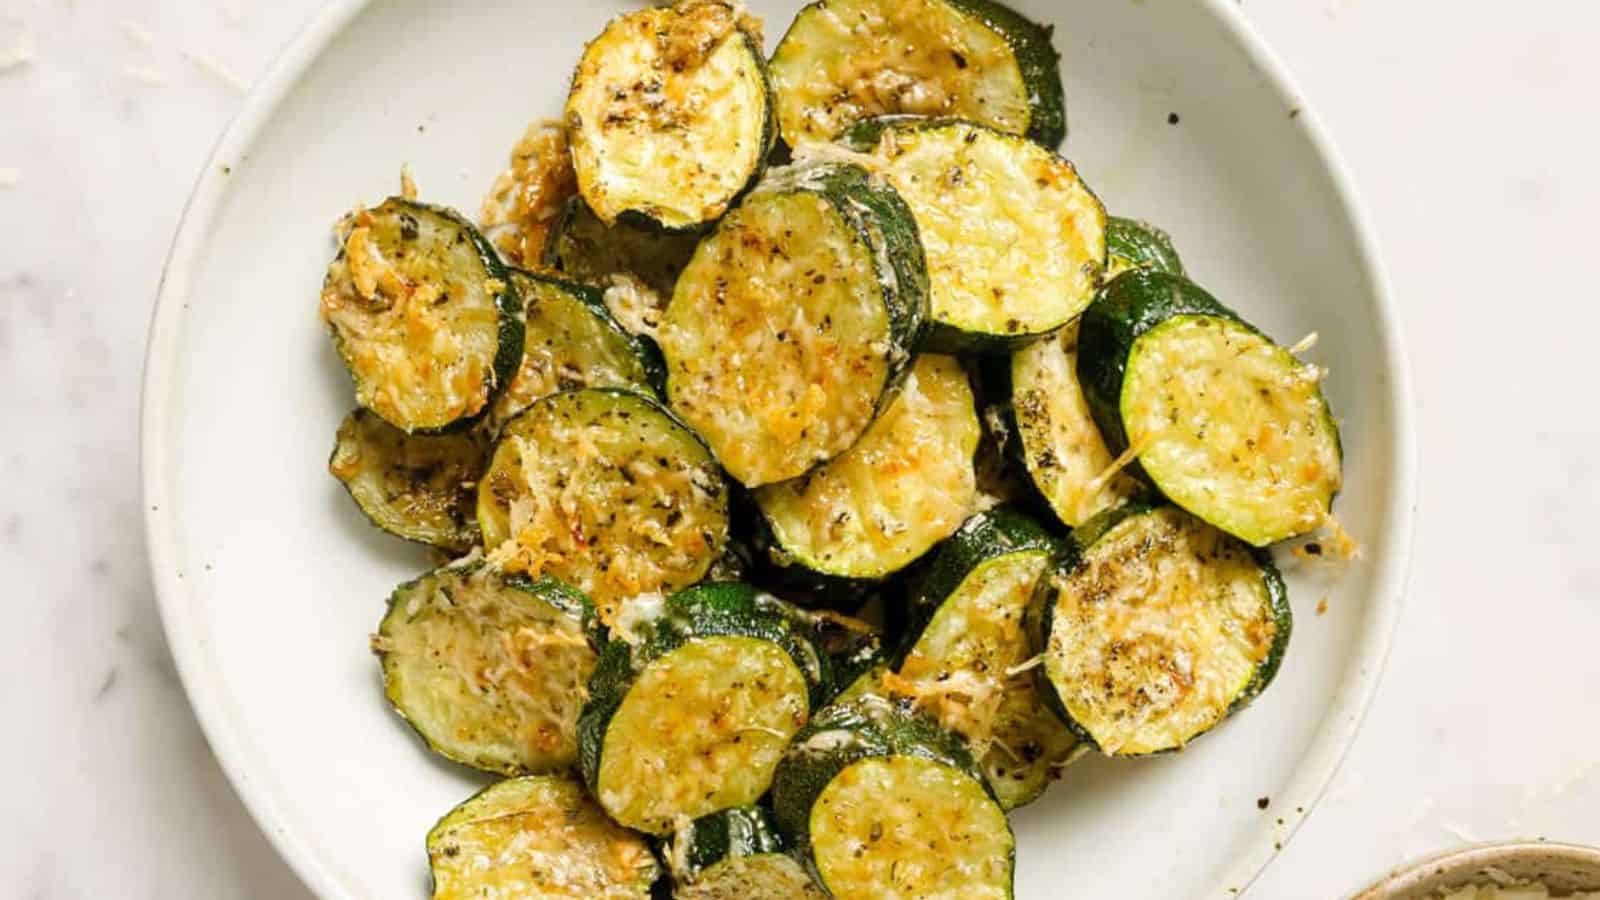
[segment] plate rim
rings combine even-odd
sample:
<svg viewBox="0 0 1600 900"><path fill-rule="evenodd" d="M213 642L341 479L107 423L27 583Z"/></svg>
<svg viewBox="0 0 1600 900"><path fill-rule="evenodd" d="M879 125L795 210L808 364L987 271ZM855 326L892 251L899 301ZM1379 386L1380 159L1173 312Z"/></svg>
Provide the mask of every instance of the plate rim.
<svg viewBox="0 0 1600 900"><path fill-rule="evenodd" d="M185 202L162 271L149 324L140 396L140 476L147 561L165 636L187 698L211 750L257 827L309 891L323 900L356 900L360 896L302 836L291 831L270 786L250 772L237 724L227 715L216 681L209 678L187 589L174 563L179 558L176 513L161 504L161 461L168 458L174 361L196 255L226 191L228 161L240 159L304 73L371 0L331 0L286 44L248 94L213 146ZM1264 818L1248 832L1245 846L1207 896L1226 899L1241 896L1285 847L1318 804L1353 745L1384 673L1410 581L1415 536L1417 455L1411 369L1397 309L1372 221L1334 141L1286 66L1232 0L1192 0L1218 21L1285 104L1301 110L1295 118L1330 180L1341 211L1352 226L1365 277L1372 291L1390 388L1380 392L1394 429L1393 490L1384 515L1389 524L1369 606L1346 672L1286 790L1304 799L1304 813L1280 826Z"/></svg>

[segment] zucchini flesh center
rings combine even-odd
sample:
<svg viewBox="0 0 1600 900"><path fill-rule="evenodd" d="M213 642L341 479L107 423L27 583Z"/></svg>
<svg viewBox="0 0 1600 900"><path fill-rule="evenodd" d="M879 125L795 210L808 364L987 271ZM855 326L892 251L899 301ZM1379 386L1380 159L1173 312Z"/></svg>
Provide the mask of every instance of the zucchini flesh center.
<svg viewBox="0 0 1600 900"><path fill-rule="evenodd" d="M691 883L679 885L673 893L674 900L826 900L826 895L815 885L796 860L783 854L769 853L726 860L702 872Z"/></svg>
<svg viewBox="0 0 1600 900"><path fill-rule="evenodd" d="M824 884L836 900L1003 900L1011 895L1013 839L1004 814L978 781L947 765L913 755L867 758L842 769L822 791L812 809L809 826L813 854Z"/></svg>
<svg viewBox="0 0 1600 900"><path fill-rule="evenodd" d="M1121 399L1121 410L1130 446L1143 448L1138 461L1157 487L1179 506L1258 547L1313 530L1323 522L1342 481L1340 449L1314 370L1242 324L1212 316L1184 315L1167 320L1137 339L1128 360Z"/></svg>
<svg viewBox="0 0 1600 900"><path fill-rule="evenodd" d="M755 497L783 549L808 568L845 577L877 578L899 571L955 531L972 510L977 495L973 458L981 434L966 373L954 357L926 354L919 357L898 396L855 445L838 458L793 481L760 488Z"/></svg>
<svg viewBox="0 0 1600 900"><path fill-rule="evenodd" d="M1177 748L1221 721L1254 680L1257 669L1270 655L1278 629L1261 570L1244 546L1179 510L1167 508L1128 518L1107 532L1085 552L1082 564L1069 574L1052 576L1056 593L1045 660L1046 673L1068 713L1108 755L1135 755Z"/></svg>
<svg viewBox="0 0 1600 900"><path fill-rule="evenodd" d="M783 647L761 639L725 636L698 639L648 664L629 689L607 727L603 743L596 792L604 808L621 824L654 834L670 834L676 816L698 817L719 810L753 803L766 792L783 751L808 718L808 688L803 674Z"/></svg>
<svg viewBox="0 0 1600 900"><path fill-rule="evenodd" d="M828 0L803 9L773 55L772 76L778 96L781 133L790 144L833 139L843 128L861 119L884 114L938 115L965 118L1020 135L1032 124L1029 93L1014 51L1004 38L982 22L957 11L944 0Z"/></svg>
<svg viewBox="0 0 1600 900"><path fill-rule="evenodd" d="M678 282L659 337L669 363L668 390L673 407L707 442L734 479L750 487L794 477L849 448L871 421L889 375L889 322L873 254L829 201L813 193L757 191L703 242Z"/></svg>
<svg viewBox="0 0 1600 900"><path fill-rule="evenodd" d="M691 226L717 218L758 169L766 149L763 137L769 112L767 90L759 59L735 22L732 7L705 2L684 11L673 8L649 9L618 18L587 48L580 63L567 108L574 164L583 196L595 213L610 224L624 211L638 211L671 229Z"/></svg>
<svg viewBox="0 0 1600 900"><path fill-rule="evenodd" d="M477 542L477 527L470 515L472 490L467 487L481 475L487 450L480 438L470 434L410 435L364 410L353 411L340 426L329 469L347 488L360 509L378 527L393 534L463 554Z"/></svg>

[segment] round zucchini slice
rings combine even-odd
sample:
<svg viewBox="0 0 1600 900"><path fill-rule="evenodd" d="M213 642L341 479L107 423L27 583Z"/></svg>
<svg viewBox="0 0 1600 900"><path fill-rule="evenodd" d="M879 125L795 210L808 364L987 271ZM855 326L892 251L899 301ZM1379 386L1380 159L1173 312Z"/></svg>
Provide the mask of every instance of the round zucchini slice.
<svg viewBox="0 0 1600 900"><path fill-rule="evenodd" d="M481 900L492 897L525 900L648 900L663 870L643 837L612 823L574 780L556 776L528 776L492 784L441 819L429 833L426 844L432 872L434 900Z"/></svg>
<svg viewBox="0 0 1600 900"><path fill-rule="evenodd" d="M788 605L745 584L701 584L653 604L637 603L618 622L589 686L592 696L580 722L580 761L588 787L613 819L629 827L661 836L670 833L679 817L695 818L724 809L752 804L767 792L776 764L792 736L805 724L822 691L827 663L798 626Z"/></svg>
<svg viewBox="0 0 1600 900"><path fill-rule="evenodd" d="M724 467L740 483L752 487L795 478L852 446L892 395L908 366L926 317L928 278L915 221L899 195L855 164L817 163L776 170L701 243L676 286L659 338L668 366L667 391L672 407L703 435Z"/></svg>
<svg viewBox="0 0 1600 900"><path fill-rule="evenodd" d="M776 561L834 578L878 580L900 571L955 531L971 512L977 500L974 455L982 433L966 373L953 356L922 355L895 400L853 447L836 459L799 478L755 490L755 498L771 534Z"/></svg>
<svg viewBox="0 0 1600 900"><path fill-rule="evenodd" d="M1113 216L1108 219L1106 229L1109 263L1106 275L1109 279L1133 269L1148 269L1182 277L1186 274L1177 250L1166 232L1148 222Z"/></svg>
<svg viewBox="0 0 1600 900"><path fill-rule="evenodd" d="M480 436L467 432L438 435L406 434L363 408L350 413L340 425L328 467L331 474L342 483L363 514L378 528L402 538L434 546L452 553L464 553L480 541L472 507L476 484L486 465L487 447Z"/></svg>
<svg viewBox="0 0 1600 900"><path fill-rule="evenodd" d="M608 226L578 197L567 204L546 245L544 264L574 279L595 284L605 284L614 275L633 275L661 298L670 298L677 280L693 253L700 238L699 234L676 234L622 222Z"/></svg>
<svg viewBox="0 0 1600 900"><path fill-rule="evenodd" d="M967 740L1003 807L1011 809L1035 800L1078 753L1081 744L1044 702L1031 672L1017 670L1033 655L1022 622L1038 580L1059 549L1057 542L1029 518L1003 507L972 518L944 544L909 600L913 626L887 689L910 697L915 705Z"/></svg>
<svg viewBox="0 0 1600 900"><path fill-rule="evenodd" d="M522 302L492 246L470 223L453 211L394 197L372 210L358 210L344 224L348 229L339 253L329 267L320 300L321 315L354 382L357 402L404 432L437 431L467 423L480 415L513 375L522 351Z"/></svg>
<svg viewBox="0 0 1600 900"><path fill-rule="evenodd" d="M582 594L552 579L530 580L502 575L475 556L431 572L396 589L372 645L382 664L386 696L395 709L436 752L458 763L499 774L548 773L575 766L577 759L577 720L587 694L585 685L597 662L592 605Z"/></svg>
<svg viewBox="0 0 1600 900"><path fill-rule="evenodd" d="M1283 582L1268 557L1177 508L1133 505L1105 514L1074 532L1075 553L1066 554L1040 581L1029 615L1030 638L1044 661L1034 672L1047 699L1079 737L1110 756L1136 756L1181 748L1257 696L1274 678L1291 635L1292 615Z"/></svg>
<svg viewBox="0 0 1600 900"><path fill-rule="evenodd" d="M693 229L720 217L740 194L758 180L776 136L773 102L760 42L734 3L717 0L685 0L672 6L644 9L617 17L587 46L574 76L566 108L569 139L580 195L607 225L625 217L671 230Z"/></svg>
<svg viewBox="0 0 1600 900"><path fill-rule="evenodd" d="M771 66L782 136L789 145L831 140L847 126L862 119L887 114L960 117L1024 136L1052 148L1065 137L1066 123L1058 54L1051 42L1050 30L991 0L820 0L803 8L774 52Z"/></svg>
<svg viewBox="0 0 1600 900"><path fill-rule="evenodd" d="M715 462L696 436L649 398L618 389L589 388L555 394L538 401L504 428L478 492L477 515L489 559L510 573L554 576L582 590L597 603L603 622L612 623L624 601L641 593L674 591L699 581L723 552L728 534L728 491Z"/></svg>
<svg viewBox="0 0 1600 900"><path fill-rule="evenodd" d="M869 694L848 704L826 707L794 740L778 769L773 788L774 816L785 839L803 853L819 883L837 900L879 900L883 898L941 898L945 900L1008 900L1012 895L1014 839L1005 815L960 739L936 725Z"/></svg>
<svg viewBox="0 0 1600 900"><path fill-rule="evenodd" d="M520 366L504 392L496 398L484 423L496 434L510 420L542 398L558 392L588 387L620 387L651 394L663 375L657 348L623 329L608 311L600 291L592 287L515 269L510 276L525 305L524 353Z"/></svg>
<svg viewBox="0 0 1600 900"><path fill-rule="evenodd" d="M1193 283L1161 272L1136 270L1110 281L1084 315L1080 328L1078 372L1089 406L1112 452L1120 454L1132 447L1139 473L1170 500L1209 523L1253 545L1262 546L1313 531L1326 520L1342 483L1342 457L1338 429L1320 388L1321 370L1302 363Z"/></svg>
<svg viewBox="0 0 1600 900"><path fill-rule="evenodd" d="M675 830L665 849L675 884L673 900L827 900L825 895L795 858L786 854L770 813L763 807L749 806L720 811L687 823Z"/></svg>
<svg viewBox="0 0 1600 900"><path fill-rule="evenodd" d="M1107 261L1106 210L1067 160L1027 139L963 120L901 120L873 129L878 135L864 147L884 162L883 173L913 211L926 255L931 293L931 329L924 346L936 351L1002 350L1028 342L1075 319L1091 302Z"/></svg>

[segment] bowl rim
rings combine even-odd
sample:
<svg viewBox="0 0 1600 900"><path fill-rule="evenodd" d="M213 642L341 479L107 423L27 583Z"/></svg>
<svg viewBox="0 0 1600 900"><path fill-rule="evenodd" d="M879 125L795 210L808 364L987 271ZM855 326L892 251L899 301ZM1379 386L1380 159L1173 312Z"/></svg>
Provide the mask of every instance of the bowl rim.
<svg viewBox="0 0 1600 900"><path fill-rule="evenodd" d="M1581 864L1594 870L1596 879L1600 879L1600 847L1570 843L1520 839L1516 840L1481 842L1447 849L1406 863L1392 870L1370 886L1353 896L1350 900L1392 900L1407 891L1428 888L1436 889L1460 886L1451 883L1451 879L1512 861L1543 857L1549 860Z"/></svg>
<svg viewBox="0 0 1600 900"><path fill-rule="evenodd" d="M162 271L149 326L140 401L140 473L147 559L165 634L187 696L215 757L258 827L311 893L325 900L351 900L360 896L305 838L289 829L272 785L256 778L246 765L239 731L215 681L206 676L194 609L178 571L179 543L175 513L162 501L162 460L168 458L174 362L195 261L228 188L224 165L241 158L309 66L373 0L330 0L285 46L247 95L213 146L186 200ZM1321 121L1283 63L1232 0L1191 0L1217 21L1286 105L1300 109L1294 123L1304 132L1332 184L1341 211L1350 225L1372 295L1389 388L1380 394L1393 429L1392 488L1384 517L1388 524L1375 565L1373 598L1359 629L1362 638L1309 746L1284 790L1304 800L1305 813L1277 825L1262 819L1208 896L1238 898L1285 847L1328 788L1353 743L1381 680L1409 584L1416 517L1416 438L1410 365L1391 287L1379 253L1375 227L1361 203L1354 182Z"/></svg>

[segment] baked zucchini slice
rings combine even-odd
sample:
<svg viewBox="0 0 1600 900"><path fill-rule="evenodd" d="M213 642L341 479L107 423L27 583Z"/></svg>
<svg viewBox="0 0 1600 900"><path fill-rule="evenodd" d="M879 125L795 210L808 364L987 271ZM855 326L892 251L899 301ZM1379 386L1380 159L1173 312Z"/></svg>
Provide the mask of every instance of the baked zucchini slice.
<svg viewBox="0 0 1600 900"><path fill-rule="evenodd" d="M967 121L943 119L902 119L852 129L852 141L882 161L882 173L907 202L916 219L930 272L931 328L924 347L938 351L1002 350L1031 341L1076 318L1092 300L1107 261L1106 210L1069 161L1027 139Z"/></svg>
<svg viewBox="0 0 1600 900"><path fill-rule="evenodd" d="M792 736L806 723L823 690L827 662L796 625L789 605L748 585L725 583L700 585L654 603L636 602L616 625L590 683L591 698L580 720L580 761L586 783L610 816L623 825L660 836L670 833L678 817L695 818L724 809L752 804L767 792L775 766Z"/></svg>
<svg viewBox="0 0 1600 900"><path fill-rule="evenodd" d="M1004 812L959 737L876 696L865 696L851 703L826 707L797 735L778 768L773 785L774 816L785 839L803 854L819 883L837 900L879 900L883 898L943 898L947 900L1005 900L1012 896L1014 839Z"/></svg>
<svg viewBox="0 0 1600 900"><path fill-rule="evenodd" d="M826 900L826 896L796 859L784 852L784 846L769 811L757 805L723 810L678 826L665 848L674 882L673 900Z"/></svg>
<svg viewBox="0 0 1600 900"><path fill-rule="evenodd" d="M537 266L548 251L554 229L562 211L576 194L577 187L563 122L547 119L530 123L510 152L508 167L497 176L480 207L479 222L506 262L514 266Z"/></svg>
<svg viewBox="0 0 1600 900"><path fill-rule="evenodd" d="M944 544L908 600L912 627L888 689L911 698L915 705L967 740L1003 807L1010 810L1036 799L1078 751L1079 742L1044 702L1031 672L1017 670L1033 656L1022 622L1038 580L1059 550L1058 542L1028 517L1004 507L971 518Z"/></svg>
<svg viewBox="0 0 1600 900"><path fill-rule="evenodd" d="M644 838L611 822L577 782L560 776L531 776L496 782L441 819L428 834L426 845L432 872L434 900L483 900L488 897L533 900L647 900L663 871Z"/></svg>
<svg viewBox="0 0 1600 900"><path fill-rule="evenodd" d="M504 392L496 398L484 422L494 433L538 400L553 393L587 387L620 387L651 394L663 377L660 356L653 344L626 331L610 314L599 289L545 275L513 269L510 276L525 306L525 333L522 363Z"/></svg>
<svg viewBox="0 0 1600 900"><path fill-rule="evenodd" d="M605 224L630 219L672 230L694 229L721 216L739 195L758 180L776 137L773 99L759 38L736 4L722 0L684 0L671 6L644 9L617 17L586 48L574 76L566 108L569 141L580 194Z"/></svg>
<svg viewBox="0 0 1600 900"><path fill-rule="evenodd" d="M1320 388L1321 369L1302 363L1193 283L1166 273L1145 270L1128 273L1109 282L1084 315L1080 326L1078 373L1091 411L1113 453L1128 451L1137 464L1133 469L1176 504L1226 532L1259 547L1307 533L1324 523L1343 480L1339 432Z"/></svg>
<svg viewBox="0 0 1600 900"><path fill-rule="evenodd" d="M358 403L405 432L437 431L467 423L480 415L513 375L522 351L522 302L492 246L470 223L453 211L393 196L375 209L359 209L343 223L343 247L329 267L321 296L320 313L353 380Z"/></svg>
<svg viewBox="0 0 1600 900"><path fill-rule="evenodd" d="M670 298L677 280L693 253L701 236L697 234L676 234L622 222L608 226L579 198L572 198L555 224L546 248L545 265L579 281L595 284L607 284L613 275L633 275L654 293L665 299Z"/></svg>
<svg viewBox="0 0 1600 900"><path fill-rule="evenodd" d="M922 355L891 405L846 453L797 479L757 489L753 494L772 537L774 562L834 578L879 580L902 570L956 530L971 512L977 499L973 458L982 433L967 375L958 360L950 356Z"/></svg>
<svg viewBox="0 0 1600 900"><path fill-rule="evenodd" d="M1074 551L1065 554L1040 581L1028 618L1029 636L1044 662L1034 670L1045 698L1078 736L1107 755L1134 756L1181 748L1258 695L1275 676L1292 631L1292 616L1284 584L1269 557L1175 507L1134 505L1109 512L1073 532Z"/></svg>
<svg viewBox="0 0 1600 900"><path fill-rule="evenodd" d="M328 467L331 474L342 483L363 514L377 527L401 538L435 546L452 553L464 553L480 541L472 506L477 482L487 463L487 446L480 436L469 432L434 435L405 433L367 410L357 408L340 425Z"/></svg>
<svg viewBox="0 0 1600 900"><path fill-rule="evenodd" d="M505 427L478 490L477 515L489 559L512 574L551 575L579 588L597 604L603 622L612 623L625 600L641 593L673 591L699 581L723 552L728 534L728 491L715 461L698 438L650 398L610 387L557 393L538 401Z"/></svg>
<svg viewBox="0 0 1600 900"><path fill-rule="evenodd" d="M499 573L476 555L437 569L396 589L371 645L381 660L386 696L393 707L436 752L458 763L499 774L548 773L575 766L577 758L577 721L587 694L586 682L597 661L594 608L582 594L552 579L531 580Z"/></svg>
<svg viewBox="0 0 1600 900"><path fill-rule="evenodd" d="M857 165L825 162L776 170L702 242L677 283L659 338L668 366L667 391L672 407L702 435L734 479L750 488L794 478L849 449L895 392L922 332L927 310L928 277L915 221L899 195Z"/></svg>
<svg viewBox="0 0 1600 900"><path fill-rule="evenodd" d="M1149 269L1179 276L1186 274L1177 250L1166 232L1147 222L1114 216L1107 219L1106 234L1110 262L1106 274L1107 280L1132 269Z"/></svg>
<svg viewBox="0 0 1600 900"><path fill-rule="evenodd" d="M771 66L782 136L789 145L830 140L855 121L888 113L959 117L1027 137L1053 149L1067 132L1058 54L1052 44L1050 29L1032 22L1002 4L988 0L819 0L802 9L774 52Z"/></svg>

